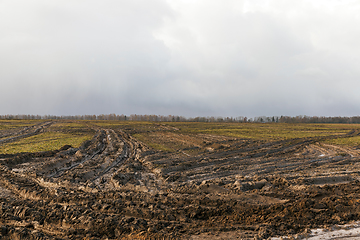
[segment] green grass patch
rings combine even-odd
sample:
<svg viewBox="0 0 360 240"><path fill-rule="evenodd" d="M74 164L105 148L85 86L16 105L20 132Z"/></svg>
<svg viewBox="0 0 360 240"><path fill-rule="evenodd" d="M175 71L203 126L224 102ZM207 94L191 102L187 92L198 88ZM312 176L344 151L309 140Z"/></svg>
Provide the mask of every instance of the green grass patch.
<svg viewBox="0 0 360 240"><path fill-rule="evenodd" d="M284 124L280 123L272 124L250 123L178 123L164 123L167 125L178 128L182 133L203 134L208 134L233 137L238 138L261 140L277 140L308 137L323 136L343 134L348 132L352 129L360 127L359 125L331 124Z"/></svg>
<svg viewBox="0 0 360 240"><path fill-rule="evenodd" d="M0 149L0 154L13 154L23 152L34 152L55 150L60 148L65 145L70 145L74 147L79 147L83 142L92 138L92 135L77 135L64 133L52 132L46 132L41 134L22 139L18 141L2 145Z"/></svg>
<svg viewBox="0 0 360 240"><path fill-rule="evenodd" d="M325 141L323 142L327 144L338 145L357 146L360 145L360 136L354 136L356 137L342 138L333 139Z"/></svg>

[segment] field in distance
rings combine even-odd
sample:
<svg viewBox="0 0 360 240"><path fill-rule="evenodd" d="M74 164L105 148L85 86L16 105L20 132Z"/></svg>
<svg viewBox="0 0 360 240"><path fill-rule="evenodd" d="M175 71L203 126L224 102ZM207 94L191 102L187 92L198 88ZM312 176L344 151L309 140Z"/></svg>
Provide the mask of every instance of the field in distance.
<svg viewBox="0 0 360 240"><path fill-rule="evenodd" d="M1 236L5 239L54 239L101 239L105 237L112 239L200 239L217 238L264 239L275 236L299 234L308 237L308 229L348 223L359 219L360 187L358 179L360 175L360 125L354 124L221 123L178 122L99 121L41 120L0 120L0 196L1 200L0 213Z"/></svg>
<svg viewBox="0 0 360 240"><path fill-rule="evenodd" d="M33 152L55 150L67 144L76 147L80 146L83 141L91 139L95 133L94 129L97 127L107 127L115 130L118 129L125 131L154 149L172 152L182 150L189 154L199 153L202 150L210 150L225 147L223 145L207 141L207 137L217 136L225 139L256 140L265 142L300 138L321 137L341 135L350 131L360 129L360 125L354 124L298 124L276 123L209 123L187 122L175 122L171 123L116 121L59 121L52 124L50 127L38 134L24 138L19 138L15 141L7 141L7 144L2 143L0 154L11 154L25 152ZM0 141L17 135L8 135L20 128L33 126L37 123L46 122L39 120L0 120ZM343 145L355 146L360 144L360 137L354 136L343 138L329 138L323 142L339 145Z"/></svg>

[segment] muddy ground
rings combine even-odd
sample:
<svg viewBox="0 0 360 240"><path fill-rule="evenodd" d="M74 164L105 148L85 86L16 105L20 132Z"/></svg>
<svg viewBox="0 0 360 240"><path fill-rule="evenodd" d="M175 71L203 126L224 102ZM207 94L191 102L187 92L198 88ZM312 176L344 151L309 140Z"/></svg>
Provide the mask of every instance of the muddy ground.
<svg viewBox="0 0 360 240"><path fill-rule="evenodd" d="M360 134L355 130L343 135L285 140L272 142L197 134L196 139L202 143L195 147L198 153L192 156L180 149L176 152L156 151L136 139L125 129L102 128L88 125L97 132L92 140L85 142L78 149L68 145L54 151L0 156L0 239L265 239L276 236L287 235L305 237L311 228L325 227L360 220L360 150L355 147L342 147L324 144L323 139L355 136ZM3 133L0 144L43 132L53 123L41 123L29 128Z"/></svg>

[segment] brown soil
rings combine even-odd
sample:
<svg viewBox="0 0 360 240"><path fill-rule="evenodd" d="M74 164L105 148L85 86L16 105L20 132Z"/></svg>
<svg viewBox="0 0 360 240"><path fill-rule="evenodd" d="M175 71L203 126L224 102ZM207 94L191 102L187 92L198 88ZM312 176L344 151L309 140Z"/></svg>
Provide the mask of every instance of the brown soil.
<svg viewBox="0 0 360 240"><path fill-rule="evenodd" d="M306 234L310 228L314 228L346 223L360 219L360 177L359 149L320 144L319 141L329 138L352 136L359 134L354 131L344 136L335 136L287 140L275 142L244 140L207 135L186 136L178 141L193 141L199 153L191 156L181 151L170 153L155 151L120 129L96 128L96 135L77 149L67 145L57 151L0 156L0 229L0 239L266 239L272 236L295 234ZM34 134L46 125L37 125L26 132L11 133L15 136ZM183 135L167 134L164 138L171 139ZM4 142L11 141L3 137Z"/></svg>

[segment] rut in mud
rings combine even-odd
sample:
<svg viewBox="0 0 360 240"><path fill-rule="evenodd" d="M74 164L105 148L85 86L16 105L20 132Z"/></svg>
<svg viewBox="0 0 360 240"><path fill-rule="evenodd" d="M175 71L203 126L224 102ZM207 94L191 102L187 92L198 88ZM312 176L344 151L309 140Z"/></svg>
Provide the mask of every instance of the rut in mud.
<svg viewBox="0 0 360 240"><path fill-rule="evenodd" d="M301 233L305 234L311 228L345 223L360 219L360 166L359 162L360 150L354 147L342 147L321 143L325 139L344 138L358 135L358 131L352 131L347 134L267 142L263 141L206 135L198 135L197 139L206 145L197 144L198 154L188 155L181 149L176 152L155 151L126 132L126 129L88 126L96 130L94 137L77 148L66 146L53 151L0 156L0 215L1 235L3 239L104 239L202 239L219 236L237 237L243 239L264 239L273 236ZM49 122L2 135L3 142L12 141L38 133L53 123ZM213 149L205 146L218 146ZM182 136L188 142L189 137Z"/></svg>

